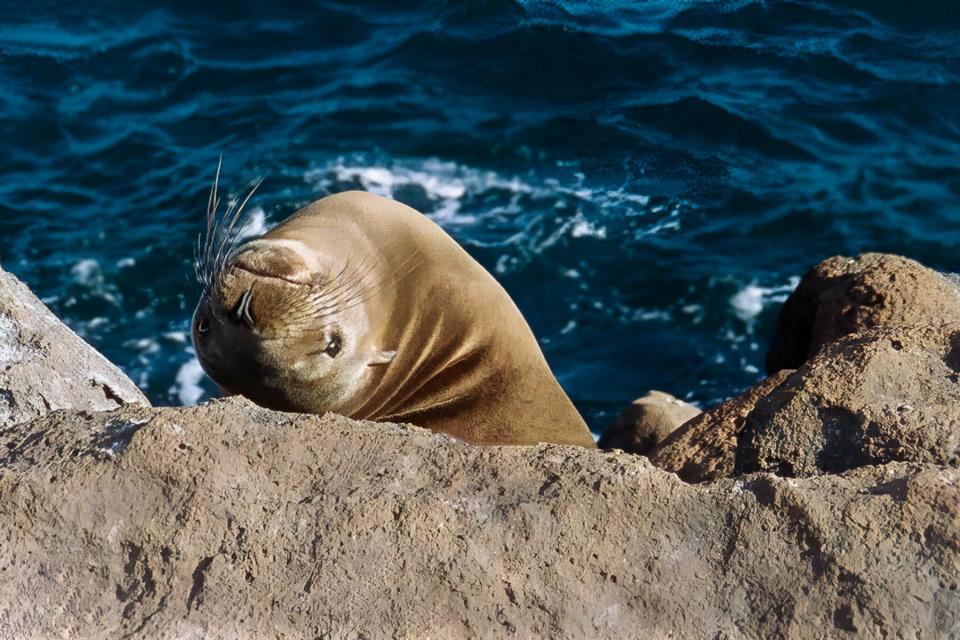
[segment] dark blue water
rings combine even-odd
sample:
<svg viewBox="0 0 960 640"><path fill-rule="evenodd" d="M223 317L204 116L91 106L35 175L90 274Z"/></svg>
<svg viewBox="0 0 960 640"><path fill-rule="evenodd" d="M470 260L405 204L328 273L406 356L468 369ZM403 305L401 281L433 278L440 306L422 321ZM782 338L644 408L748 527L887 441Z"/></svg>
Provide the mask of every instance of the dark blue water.
<svg viewBox="0 0 960 640"><path fill-rule="evenodd" d="M176 2L153 8L134 2L3 3L0 15L0 258L78 332L128 372L157 404L193 403L214 391L200 376L186 336L198 289L190 279L192 251L219 153L224 156L224 182L235 195L264 175L249 232L264 229L313 199L338 190L361 188L393 196L431 215L499 278L525 313L560 381L596 430L631 398L656 387L705 405L730 396L761 377L762 359L779 303L806 268L832 254L879 250L902 253L944 270L960 268L960 2L507 2L408 3L372 2Z"/></svg>

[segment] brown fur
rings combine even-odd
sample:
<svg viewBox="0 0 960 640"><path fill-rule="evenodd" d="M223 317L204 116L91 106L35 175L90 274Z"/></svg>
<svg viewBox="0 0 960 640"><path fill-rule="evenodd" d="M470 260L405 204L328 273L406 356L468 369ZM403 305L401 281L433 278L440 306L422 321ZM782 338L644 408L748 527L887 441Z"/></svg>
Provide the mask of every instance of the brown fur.
<svg viewBox="0 0 960 640"><path fill-rule="evenodd" d="M315 413L334 411L354 418L411 423L478 444L515 445L545 442L595 446L587 427L549 369L532 332L505 290L443 230L418 212L402 204L364 192L347 192L323 198L298 212L259 240L237 249L216 286L200 303L197 315L213 326L207 337L193 331L203 366L219 384L272 408ZM321 349L336 331L345 331L345 351L331 359L307 354ZM229 318L248 289L254 329ZM323 298L325 293L333 302L311 302L310 294ZM342 293L334 291L338 283L348 285ZM308 248L308 260L296 247Z"/></svg>

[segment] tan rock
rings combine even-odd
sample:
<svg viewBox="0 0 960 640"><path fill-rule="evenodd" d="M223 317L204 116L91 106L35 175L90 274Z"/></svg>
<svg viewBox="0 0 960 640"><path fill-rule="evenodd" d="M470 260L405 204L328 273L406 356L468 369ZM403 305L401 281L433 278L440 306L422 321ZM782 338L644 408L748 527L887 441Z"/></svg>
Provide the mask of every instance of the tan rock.
<svg viewBox="0 0 960 640"><path fill-rule="evenodd" d="M96 410L110 410L127 403L150 404L141 392L123 373L55 317L29 289L12 275L0 269L0 427L32 419L53 410L69 408Z"/></svg>
<svg viewBox="0 0 960 640"><path fill-rule="evenodd" d="M859 467L893 461L925 462L956 467L960 450L960 323L922 327L883 327L844 337L823 347L818 354L761 400L747 417L737 453L736 468L738 472L767 471L783 476L808 476L823 473L836 473Z"/></svg>
<svg viewBox="0 0 960 640"><path fill-rule="evenodd" d="M3 638L60 637L105 638L367 637L736 638L944 637L960 625L960 471L929 465L890 465L798 481L761 475L693 487L637 456L571 447L473 447L421 429L328 417L273 413L236 398L193 409L124 408L110 413L60 412L0 431L0 633Z"/></svg>
<svg viewBox="0 0 960 640"><path fill-rule="evenodd" d="M733 475L738 440L747 416L759 400L764 397L784 381L793 371L782 370L750 388L742 394L697 416L684 424L657 446L649 457L656 466L675 473L686 482L696 483L710 481Z"/></svg>
<svg viewBox="0 0 960 640"><path fill-rule="evenodd" d="M634 454L646 455L660 442L681 425L700 414L700 409L665 392L653 390L627 407L604 432L598 443L599 447L605 449L620 449Z"/></svg>
<svg viewBox="0 0 960 640"><path fill-rule="evenodd" d="M906 325L916 326L960 321L960 295L954 281L914 261L897 255L867 253L854 258L838 256L827 259L807 273L781 309L771 348L767 356L767 370L771 373L781 369L795 369L829 343L843 336L874 327Z"/></svg>

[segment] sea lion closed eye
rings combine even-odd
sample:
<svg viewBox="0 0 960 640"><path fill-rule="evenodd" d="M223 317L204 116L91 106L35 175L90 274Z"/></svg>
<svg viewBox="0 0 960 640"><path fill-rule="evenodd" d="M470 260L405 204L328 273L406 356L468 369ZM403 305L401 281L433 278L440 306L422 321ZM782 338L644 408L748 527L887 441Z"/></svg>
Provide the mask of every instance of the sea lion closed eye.
<svg viewBox="0 0 960 640"><path fill-rule="evenodd" d="M261 238L234 248L229 237L239 215L235 209L225 222L210 220L206 244L200 247L198 272L204 291L193 318L193 339L202 368L222 387L270 408L308 413L337 412L353 418L410 423L478 444L518 445L547 442L594 447L589 430L551 372L533 334L515 304L494 278L437 225L415 210L400 203L365 192L347 192L326 197L305 207ZM214 187L210 201L215 213L217 197Z"/></svg>

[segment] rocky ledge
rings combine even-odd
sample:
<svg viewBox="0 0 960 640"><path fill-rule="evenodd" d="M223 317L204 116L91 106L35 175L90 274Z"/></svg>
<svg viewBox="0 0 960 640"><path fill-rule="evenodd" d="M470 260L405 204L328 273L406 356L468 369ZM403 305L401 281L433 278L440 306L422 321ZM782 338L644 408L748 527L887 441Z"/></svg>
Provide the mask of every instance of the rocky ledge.
<svg viewBox="0 0 960 640"><path fill-rule="evenodd" d="M929 321L921 327L872 326L807 350L811 358L731 403L696 416L654 446L652 456L684 469L684 455L666 456L667 447L689 452L696 485L638 455L545 445L533 447L474 447L414 427L270 412L238 398L189 409L149 408L138 394L118 395L111 411L80 397L76 406L6 421L0 433L0 638L61 637L332 637L689 637L693 638L956 637L960 632L960 472L949 452L958 429L951 413L954 327ZM1 300L0 326L30 327L31 318L11 315L12 300ZM74 362L100 362L80 342ZM911 435L900 448L889 443L899 425ZM886 356L899 357L900 369L878 369ZM12 384L14 364L7 363L0 385ZM6 274L5 296L23 294ZM818 411L841 404L852 415ZM20 386L18 403L27 404L28 387ZM815 384L836 385L818 395ZM676 415L644 409L638 415Z"/></svg>

